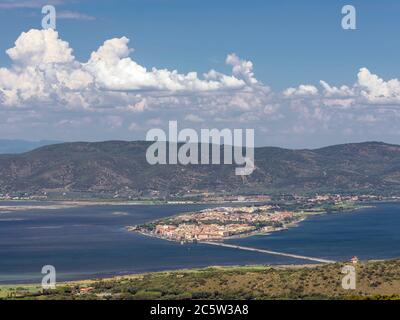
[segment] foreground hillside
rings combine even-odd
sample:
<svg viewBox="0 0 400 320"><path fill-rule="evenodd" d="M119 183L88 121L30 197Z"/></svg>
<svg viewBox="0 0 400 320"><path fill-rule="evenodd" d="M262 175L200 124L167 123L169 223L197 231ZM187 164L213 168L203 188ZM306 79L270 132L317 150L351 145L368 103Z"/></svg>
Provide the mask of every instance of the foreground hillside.
<svg viewBox="0 0 400 320"><path fill-rule="evenodd" d="M180 299L400 299L400 260L373 262L356 265L357 277L357 290L345 290L341 287L343 275L341 271L343 264L335 264L315 266L269 267L265 266L243 267L212 267L204 269L154 273L100 280L61 284L56 289L43 293L39 288L31 286L20 286L16 288L0 286L0 297L7 298L30 299L167 299L175 300Z"/></svg>
<svg viewBox="0 0 400 320"><path fill-rule="evenodd" d="M147 163L145 155L149 142L140 142L109 141L96 143L68 143L46 146L27 153L16 155L0 155L0 193L27 192L32 194L42 192L116 194L134 197L146 196L163 197L172 195L179 196L197 192L240 193L262 193L274 191L304 191L363 192L367 191L382 192L400 189L400 146L374 142L368 143L340 145L314 150L290 150L270 147L256 148L255 153L255 161L256 169L252 175L245 178L234 175L235 165L158 165L152 166Z"/></svg>

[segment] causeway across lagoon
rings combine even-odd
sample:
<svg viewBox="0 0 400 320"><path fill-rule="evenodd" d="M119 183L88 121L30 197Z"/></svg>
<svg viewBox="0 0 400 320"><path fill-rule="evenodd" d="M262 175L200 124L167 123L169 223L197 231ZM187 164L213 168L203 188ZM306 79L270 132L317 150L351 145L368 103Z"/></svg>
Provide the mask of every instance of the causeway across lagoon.
<svg viewBox="0 0 400 320"><path fill-rule="evenodd" d="M263 253L267 254L283 256L297 259L306 260L322 263L335 263L336 261L319 258L310 257L306 256L292 254L286 253L267 250L254 248L235 245L228 244L220 242L199 242L199 243L217 246L225 247L235 249L250 251Z"/></svg>

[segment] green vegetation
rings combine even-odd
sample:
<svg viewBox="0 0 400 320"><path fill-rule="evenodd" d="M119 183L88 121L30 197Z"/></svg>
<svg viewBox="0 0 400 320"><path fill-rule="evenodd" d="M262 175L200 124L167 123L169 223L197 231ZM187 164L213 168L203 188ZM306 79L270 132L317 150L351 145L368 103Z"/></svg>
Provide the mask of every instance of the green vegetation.
<svg viewBox="0 0 400 320"><path fill-rule="evenodd" d="M145 155L149 142L108 141L91 143L83 142L49 145L24 154L8 155L0 155L0 193L22 195L44 195L60 199L125 199L144 200L148 199L163 200L173 199L190 200L201 200L205 193L222 195L295 193L302 194L310 192L327 193L331 192L345 194L350 192L363 194L368 193L378 195L398 193L400 189L400 177L398 167L400 160L400 146L374 142L341 145L313 150L291 150L269 147L256 148L255 153L256 171L245 179L235 175L236 165L148 165Z"/></svg>
<svg viewBox="0 0 400 320"><path fill-rule="evenodd" d="M357 277L357 290L344 290L341 285L343 275L341 271L344 264L339 263L326 265L310 266L292 266L282 267L260 266L232 267L212 267L200 269L153 273L99 280L64 283L59 285L56 290L42 292L37 286L21 286L14 288L7 286L0 286L1 297L12 299L154 299L180 300L187 299L334 299L400 299L400 260L373 262L356 265Z"/></svg>

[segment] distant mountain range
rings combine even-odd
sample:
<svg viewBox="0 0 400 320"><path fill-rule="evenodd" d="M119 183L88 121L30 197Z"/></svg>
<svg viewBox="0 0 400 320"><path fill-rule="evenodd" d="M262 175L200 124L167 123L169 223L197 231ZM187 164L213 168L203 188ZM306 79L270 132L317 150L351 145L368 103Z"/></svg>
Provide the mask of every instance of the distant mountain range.
<svg viewBox="0 0 400 320"><path fill-rule="evenodd" d="M43 146L48 145L59 143L61 142L59 141L44 140L38 141L16 140L14 140L0 139L0 154L16 154L30 151Z"/></svg>
<svg viewBox="0 0 400 320"><path fill-rule="evenodd" d="M108 141L91 143L82 142L58 144L45 146L26 153L14 155L0 155L0 192L84 192L112 194L116 193L134 196L159 195L186 195L192 193L206 191L214 193L261 193L273 191L288 192L314 191L319 192L359 192L374 191L379 192L400 190L400 146L376 142L338 145L314 150L291 150L273 147L263 147L255 149L255 161L256 169L252 175L244 178L235 175L235 165L148 165L145 155L149 142Z"/></svg>

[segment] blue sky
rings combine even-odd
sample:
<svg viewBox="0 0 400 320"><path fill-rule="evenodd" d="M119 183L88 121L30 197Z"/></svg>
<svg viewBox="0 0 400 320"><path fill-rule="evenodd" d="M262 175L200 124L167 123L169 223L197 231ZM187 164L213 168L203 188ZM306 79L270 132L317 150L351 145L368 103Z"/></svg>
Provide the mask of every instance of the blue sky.
<svg viewBox="0 0 400 320"><path fill-rule="evenodd" d="M60 20L57 27L62 37L70 43L77 57L83 60L106 39L127 35L137 49L134 57L144 65L161 67L176 68L183 72L194 70L204 71L221 66L228 52L235 52L241 57L252 60L257 67L256 74L258 78L272 87L279 89L305 82L315 83L324 78L336 84L355 82L355 72L361 67L366 65L383 77L395 77L399 64L398 54L400 47L395 30L400 30L400 1L327 1L307 0L303 1L287 0L280 1L178 0L94 0L81 1L65 1L65 5L55 6L60 9L80 12L95 18L94 20ZM2 65L10 62L5 52L13 43L20 33L31 28L40 28L40 8L24 8L16 10L2 10L0 14L0 28L8 31L3 34L0 46L0 56ZM357 8L358 31L346 31L341 28L341 7L349 2Z"/></svg>
<svg viewBox="0 0 400 320"><path fill-rule="evenodd" d="M251 61L255 79L274 94L267 97L263 96L262 105L256 107L270 117L263 123L248 120L261 118L247 105L238 110L231 108L228 115L221 110L220 118L233 118L228 124L223 122L214 126L253 126L262 132L262 136L270 134L272 139L258 138L259 143L296 147L313 147L336 143L367 140L382 140L399 143L397 128L397 89L391 88L386 100L378 99L375 93L387 89L382 87L377 91L369 85L370 74L388 81L399 77L399 58L400 2L394 0L374 1L296 1L282 0L278 1L142 0L125 1L93 0L55 1L58 15L57 26L59 38L68 43L77 62L86 63L92 54L108 39L125 37L130 39L129 47L135 49L129 56L142 67L175 70L182 74L196 71L200 75L212 69L227 75L232 73L232 65L226 64L227 55L233 53L242 61ZM177 107L179 115L149 106L149 112L136 113L130 121L119 112L107 111L107 117L114 117L116 128L111 132L101 132L99 127L85 125L77 131L53 131L50 121L77 123L74 119L87 117L98 123L95 113L77 112L73 107L55 112L30 110L38 116L45 117L35 128L21 123L21 131L16 129L0 132L7 137L75 140L79 138L90 140L143 138L146 127L139 129L143 122L162 125L165 119L198 117L194 125L207 122L207 116L216 120L220 115L205 110L203 105L198 107L204 114L197 114L194 101L190 112ZM11 70L14 62L6 53L23 31L40 28L42 0L10 1L1 0L0 5L0 27L3 31L0 43L0 65ZM351 107L340 102L339 112L321 106L326 95L313 93L311 100L303 95L281 95L290 87L296 88L302 84L316 86L320 90L320 79L338 88L344 84L358 92L345 95L339 92L340 99L355 99ZM357 10L357 30L342 30L341 25L341 7L351 3ZM368 68L367 80L360 82L358 75L360 68ZM296 106L301 104L298 110L303 110L303 118L297 116ZM140 93L142 99L146 98L147 87ZM281 131L283 126L290 126L292 130ZM322 110L306 110L311 105ZM103 84L102 90L109 90L111 86ZM155 114L162 114L164 119L154 118ZM382 128L394 129L383 134ZM366 122L354 120L364 116ZM218 98L215 103L222 104L224 100ZM236 123L233 116L243 118ZM17 117L13 112L5 117ZM38 104L43 105L43 100L38 99ZM70 12L69 18L61 17ZM121 117L123 124L118 121L116 117ZM52 137L44 136L51 131ZM8 113L12 103L8 102ZM233 75L240 80L240 74ZM357 89L352 87L358 81Z"/></svg>

